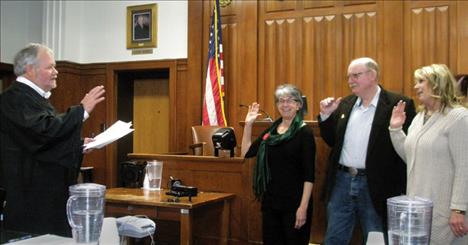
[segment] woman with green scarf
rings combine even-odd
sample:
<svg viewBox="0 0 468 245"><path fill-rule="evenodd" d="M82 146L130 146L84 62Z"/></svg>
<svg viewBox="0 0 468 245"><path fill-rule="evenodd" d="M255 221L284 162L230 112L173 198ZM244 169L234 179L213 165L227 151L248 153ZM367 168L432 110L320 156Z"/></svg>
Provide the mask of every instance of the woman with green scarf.
<svg viewBox="0 0 468 245"><path fill-rule="evenodd" d="M253 173L253 188L255 196L262 202L263 243L267 245L272 244L308 244L310 235L312 212L312 192L314 179L315 157L316 148L312 129L303 122L303 106L302 93L294 86L289 84L279 85L275 92L275 102L281 117L277 120L252 143L252 124L259 115L260 105L256 103L252 103L246 116L242 142L241 154L247 158L257 157Z"/></svg>

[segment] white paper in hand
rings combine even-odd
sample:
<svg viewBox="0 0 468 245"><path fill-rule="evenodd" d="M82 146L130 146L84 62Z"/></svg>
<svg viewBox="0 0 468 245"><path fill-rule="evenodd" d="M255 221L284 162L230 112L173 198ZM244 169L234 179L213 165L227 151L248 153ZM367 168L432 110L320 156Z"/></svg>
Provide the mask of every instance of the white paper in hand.
<svg viewBox="0 0 468 245"><path fill-rule="evenodd" d="M105 131L93 138L96 140L84 145L84 150L93 149L99 149L117 140L135 130L129 127L133 126L132 125L132 121L127 123L119 120L110 127Z"/></svg>

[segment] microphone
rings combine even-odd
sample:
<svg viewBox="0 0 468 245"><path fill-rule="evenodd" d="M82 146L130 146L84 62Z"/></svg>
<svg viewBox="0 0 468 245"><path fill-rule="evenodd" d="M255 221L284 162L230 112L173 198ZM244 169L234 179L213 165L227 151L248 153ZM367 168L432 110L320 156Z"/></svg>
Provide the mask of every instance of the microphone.
<svg viewBox="0 0 468 245"><path fill-rule="evenodd" d="M261 119L269 122L273 122L273 120L268 113L261 109L258 110L266 116L264 119ZM239 107L242 107L249 108L249 106L243 104L239 104Z"/></svg>

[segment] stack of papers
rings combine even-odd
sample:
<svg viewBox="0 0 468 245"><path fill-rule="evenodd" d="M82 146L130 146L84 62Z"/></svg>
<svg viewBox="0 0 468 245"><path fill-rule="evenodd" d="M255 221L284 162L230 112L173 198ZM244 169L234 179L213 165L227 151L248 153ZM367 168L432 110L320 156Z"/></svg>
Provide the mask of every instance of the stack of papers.
<svg viewBox="0 0 468 245"><path fill-rule="evenodd" d="M99 149L130 133L131 132L135 130L129 127L133 126L132 125L132 121L127 123L119 120L110 127L105 131L95 137L94 138L95 141L89 143L84 145L84 150L93 149Z"/></svg>

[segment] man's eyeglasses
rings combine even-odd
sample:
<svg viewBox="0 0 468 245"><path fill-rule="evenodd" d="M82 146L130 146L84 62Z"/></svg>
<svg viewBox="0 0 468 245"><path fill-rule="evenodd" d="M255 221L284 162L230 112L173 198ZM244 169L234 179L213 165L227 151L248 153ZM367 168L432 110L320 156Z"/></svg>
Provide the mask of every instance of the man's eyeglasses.
<svg viewBox="0 0 468 245"><path fill-rule="evenodd" d="M367 71L355 73L351 73L347 75L347 79L349 80L350 78L355 79L359 79L362 75L371 71L372 70L367 70Z"/></svg>

